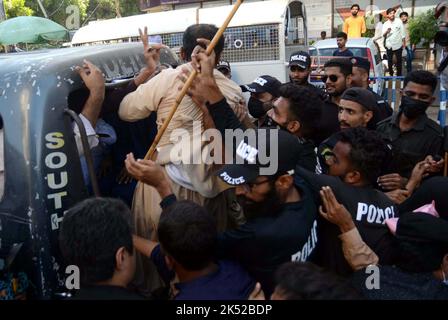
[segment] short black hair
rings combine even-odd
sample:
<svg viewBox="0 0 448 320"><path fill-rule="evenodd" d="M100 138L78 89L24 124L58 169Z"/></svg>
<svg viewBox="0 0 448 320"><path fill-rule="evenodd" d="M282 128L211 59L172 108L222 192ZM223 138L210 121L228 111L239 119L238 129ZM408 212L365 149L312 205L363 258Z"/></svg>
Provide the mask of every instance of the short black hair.
<svg viewBox="0 0 448 320"><path fill-rule="evenodd" d="M399 17L401 18L403 16L409 17L408 13L405 11L404 11L400 13Z"/></svg>
<svg viewBox="0 0 448 320"><path fill-rule="evenodd" d="M210 40L212 40L216 33L217 33L218 29L215 25L209 24L196 24L188 27L185 31L183 35L183 49L185 53L187 61L191 61L191 55L193 51L197 44L197 38L204 38ZM224 47L224 38L222 35L219 40L214 49L217 59L220 55Z"/></svg>
<svg viewBox="0 0 448 320"><path fill-rule="evenodd" d="M321 31L321 34L326 34L326 31Z"/></svg>
<svg viewBox="0 0 448 320"><path fill-rule="evenodd" d="M338 32L336 36L338 38L344 38L344 40L347 40L348 37L346 33L341 31L342 32Z"/></svg>
<svg viewBox="0 0 448 320"><path fill-rule="evenodd" d="M339 133L339 142L347 143L351 146L350 155L350 161L354 168L359 171L363 179L372 184L376 183L378 177L380 176L383 163L388 156L388 150L386 145L377 132L360 127L344 130Z"/></svg>
<svg viewBox="0 0 448 320"><path fill-rule="evenodd" d="M280 96L289 100L289 120L295 120L300 121L302 136L307 139L311 138L319 128L319 121L323 108L323 103L321 99L315 91L308 87L298 86L291 83L286 83L281 86L279 90Z"/></svg>
<svg viewBox="0 0 448 320"><path fill-rule="evenodd" d="M387 15L393 11L396 12L396 9L392 8L388 8L386 12Z"/></svg>
<svg viewBox="0 0 448 320"><path fill-rule="evenodd" d="M289 262L282 265L276 272L275 277L277 290L288 300L353 300L362 299L361 294L352 287L348 280L344 279L309 262Z"/></svg>
<svg viewBox="0 0 448 320"><path fill-rule="evenodd" d="M162 212L158 228L158 236L163 251L174 259L187 270L200 270L207 266L214 258L217 240L217 229L215 219L202 206L190 201L178 201Z"/></svg>
<svg viewBox="0 0 448 320"><path fill-rule="evenodd" d="M351 10L355 7L359 8L357 9L360 10L360 6L357 4L353 4L350 9Z"/></svg>
<svg viewBox="0 0 448 320"><path fill-rule="evenodd" d="M407 74L404 80L404 88L409 82L413 82L422 85L426 85L431 87L432 92L433 94L437 86L437 82L438 82L437 78L435 75L428 71L422 70L417 70L411 72Z"/></svg>
<svg viewBox="0 0 448 320"><path fill-rule="evenodd" d="M82 284L92 284L112 278L116 265L116 254L117 250L123 247L131 254L133 254L133 247L130 220L131 214L129 209L123 201L117 199L105 198L91 198L83 201L68 210L64 217L59 235L59 242L62 254L65 259L66 263L78 266L80 270L81 280Z"/></svg>
<svg viewBox="0 0 448 320"><path fill-rule="evenodd" d="M329 60L324 64L324 68L331 67L338 67L340 68L340 72L346 77L352 74L352 64L350 60L346 58L333 58Z"/></svg>

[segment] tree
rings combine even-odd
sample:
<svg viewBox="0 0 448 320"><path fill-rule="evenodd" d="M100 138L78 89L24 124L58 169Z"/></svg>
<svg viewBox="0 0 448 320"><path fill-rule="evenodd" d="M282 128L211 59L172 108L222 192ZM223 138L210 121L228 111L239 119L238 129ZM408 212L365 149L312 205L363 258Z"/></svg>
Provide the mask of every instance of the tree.
<svg viewBox="0 0 448 320"><path fill-rule="evenodd" d="M86 16L86 10L90 0L41 0L43 6L48 14L48 18L64 26L65 26L68 15L66 11L69 6L73 5L79 8L80 21L84 20ZM26 5L34 10L35 15L39 16L44 17L44 15L38 4L36 0L25 0Z"/></svg>
<svg viewBox="0 0 448 320"><path fill-rule="evenodd" d="M4 2L5 8L6 18L11 18L21 16L29 16L33 15L33 10L25 5L25 0L5 0L5 4Z"/></svg>
<svg viewBox="0 0 448 320"><path fill-rule="evenodd" d="M434 11L429 9L426 13L420 14L409 20L409 27L410 37L411 43L416 45L421 43L426 48L428 48L430 44L433 40L435 35L438 30L437 21L434 16Z"/></svg>

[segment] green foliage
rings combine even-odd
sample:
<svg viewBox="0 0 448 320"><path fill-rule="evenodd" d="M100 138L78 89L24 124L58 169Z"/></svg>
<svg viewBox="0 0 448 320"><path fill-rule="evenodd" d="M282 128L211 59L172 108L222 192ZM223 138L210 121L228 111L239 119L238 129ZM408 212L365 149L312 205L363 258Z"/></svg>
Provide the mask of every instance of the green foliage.
<svg viewBox="0 0 448 320"><path fill-rule="evenodd" d="M5 0L4 3L6 18L11 18L21 16L29 16L33 15L33 10L25 5L25 0Z"/></svg>
<svg viewBox="0 0 448 320"><path fill-rule="evenodd" d="M437 21L434 16L434 11L429 9L426 13L420 14L409 20L409 25L410 39L412 44L418 44L422 42L424 47L428 47L433 40L435 35L438 30Z"/></svg>

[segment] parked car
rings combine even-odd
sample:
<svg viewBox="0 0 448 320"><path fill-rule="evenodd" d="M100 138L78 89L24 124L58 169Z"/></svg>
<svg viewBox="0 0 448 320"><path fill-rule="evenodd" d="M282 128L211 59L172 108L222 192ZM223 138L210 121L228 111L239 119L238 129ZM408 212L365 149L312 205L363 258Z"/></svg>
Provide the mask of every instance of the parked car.
<svg viewBox="0 0 448 320"><path fill-rule="evenodd" d="M384 76L384 68L380 51L377 44L370 38L357 38L355 39L348 39L346 46L348 48L352 51L354 55L366 58L370 61L371 65L370 74L371 80L370 85L374 91L381 95L383 91L385 80L375 78ZM320 77L323 75L323 67L326 61L333 58L333 53L337 48L336 38L317 41L309 50L312 61L312 70L310 78L310 82L314 85L318 87L324 88L325 86Z"/></svg>
<svg viewBox="0 0 448 320"><path fill-rule="evenodd" d="M28 298L49 299L60 297L65 290L65 267L61 259L58 243L58 232L66 210L78 202L90 196L83 178L80 160L76 145L72 127L72 120L78 116L69 110L72 94L87 90L75 70L75 66L82 65L83 59L87 59L99 67L106 77L106 91L131 80L145 66L142 43L123 43L125 44L90 46L1 55L0 61L0 116L3 121L4 156L1 160L4 164L4 193L0 197L0 283L3 274L25 274L31 284ZM174 65L179 63L178 58L170 49L166 48L161 51L161 62ZM84 150L84 155L89 158L88 146ZM96 177L95 173L91 171L92 184Z"/></svg>

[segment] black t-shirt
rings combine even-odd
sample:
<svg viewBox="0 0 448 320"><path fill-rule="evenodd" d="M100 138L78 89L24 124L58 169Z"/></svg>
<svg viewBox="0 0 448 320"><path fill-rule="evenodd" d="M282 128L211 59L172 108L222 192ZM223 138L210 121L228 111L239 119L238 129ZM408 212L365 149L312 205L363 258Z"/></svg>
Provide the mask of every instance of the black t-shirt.
<svg viewBox="0 0 448 320"><path fill-rule="evenodd" d="M237 229L227 231L219 235L218 248L221 257L239 261L257 281L261 282L265 294L269 295L274 290L274 273L281 264L290 261L307 261L314 250L317 242L317 208L311 192L310 186L299 177L295 183L301 197L301 201L285 204L280 212L267 216L253 218Z"/></svg>
<svg viewBox="0 0 448 320"><path fill-rule="evenodd" d="M344 50L345 51L341 51L338 49L333 52L333 56L346 57L350 57L354 56L353 52L348 49Z"/></svg>
<svg viewBox="0 0 448 320"><path fill-rule="evenodd" d="M381 264L390 264L394 255L395 249L395 240L385 224L385 220L389 218L398 217L398 212L394 203L383 193L370 186L362 187L351 186L345 183L339 178L326 175L318 175L298 166L295 172L306 180L312 186L316 202L320 202L319 192L323 186L330 186L339 202L342 203L351 214L354 222L366 244L378 255ZM341 241L338 237L340 234L339 228L323 219L319 219L318 238L319 239L316 262L327 268L341 274L348 274L352 272L343 255Z"/></svg>
<svg viewBox="0 0 448 320"><path fill-rule="evenodd" d="M322 143L322 142L333 134L340 131L340 126L338 118L339 109L338 105L334 103L328 98L324 103L323 109L321 117L319 124L319 128L318 132L314 135L313 140L317 146Z"/></svg>

